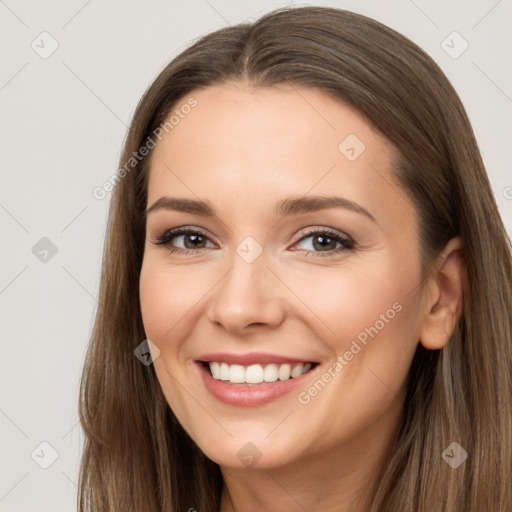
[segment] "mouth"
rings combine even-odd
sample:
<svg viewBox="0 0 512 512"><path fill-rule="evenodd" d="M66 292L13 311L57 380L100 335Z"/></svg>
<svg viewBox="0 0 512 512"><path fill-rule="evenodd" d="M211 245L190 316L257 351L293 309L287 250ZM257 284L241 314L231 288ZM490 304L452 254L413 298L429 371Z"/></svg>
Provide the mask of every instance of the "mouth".
<svg viewBox="0 0 512 512"><path fill-rule="evenodd" d="M299 378L313 369L319 364L314 362L300 363L285 363L253 364L248 366L244 366L239 364L229 364L225 362L215 361L200 361L200 363L213 379L218 380L232 384L243 384L253 386Z"/></svg>
<svg viewBox="0 0 512 512"><path fill-rule="evenodd" d="M271 356L258 357L254 355L244 356L204 357L195 361L201 377L208 392L216 399L226 404L244 407L262 405L275 400L287 394L301 386L305 386L306 380L311 379L320 363L313 361L303 361ZM254 361L259 358L259 362Z"/></svg>

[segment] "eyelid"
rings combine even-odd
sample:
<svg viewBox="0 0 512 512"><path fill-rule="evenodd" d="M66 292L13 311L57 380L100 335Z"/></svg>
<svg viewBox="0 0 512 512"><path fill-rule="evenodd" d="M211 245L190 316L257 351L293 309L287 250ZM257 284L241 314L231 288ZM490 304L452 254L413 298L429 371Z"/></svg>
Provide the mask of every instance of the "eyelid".
<svg viewBox="0 0 512 512"><path fill-rule="evenodd" d="M305 229L309 230L301 234L299 238L294 242L297 243L310 236L313 234L329 234L335 237L340 238L355 245L355 242L352 237L345 233L337 230L333 228L323 227L313 227Z"/></svg>
<svg viewBox="0 0 512 512"><path fill-rule="evenodd" d="M172 239L181 236L189 234L198 234L204 237L209 241L212 242L211 237L205 229L189 226L182 226L166 230L160 235L156 236L156 241L151 241L156 245L166 245L167 241L166 240L167 238ZM184 251L188 249L181 249ZM176 249L180 250L180 248Z"/></svg>
<svg viewBox="0 0 512 512"><path fill-rule="evenodd" d="M332 250L324 251L313 251L305 249L299 249L305 252L307 257L311 254L316 258L329 257L334 258L348 251L352 251L356 249L357 245L353 238L345 233L332 228L322 227L312 227L306 232L301 234L298 240L293 243L292 247L309 238L313 235L327 235L327 237L333 240L342 246Z"/></svg>

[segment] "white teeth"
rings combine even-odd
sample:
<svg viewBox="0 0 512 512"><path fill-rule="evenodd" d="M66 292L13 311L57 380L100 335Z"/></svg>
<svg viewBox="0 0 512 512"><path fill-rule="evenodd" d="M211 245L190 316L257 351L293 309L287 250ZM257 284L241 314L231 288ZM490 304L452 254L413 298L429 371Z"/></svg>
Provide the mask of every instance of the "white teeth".
<svg viewBox="0 0 512 512"><path fill-rule="evenodd" d="M254 384L263 382L264 371L261 365L257 364L250 366L246 368L245 373L245 382Z"/></svg>
<svg viewBox="0 0 512 512"><path fill-rule="evenodd" d="M220 363L219 375L219 379L224 381L228 381L230 378L229 365L226 363ZM211 368L211 362L210 364L210 370Z"/></svg>
<svg viewBox="0 0 512 512"><path fill-rule="evenodd" d="M303 366L302 364L298 364L292 367L290 375L293 378L299 377L302 373Z"/></svg>
<svg viewBox="0 0 512 512"><path fill-rule="evenodd" d="M291 365L289 364L284 364L279 367L278 374L279 380L283 381L289 379L291 374Z"/></svg>
<svg viewBox="0 0 512 512"><path fill-rule="evenodd" d="M245 369L243 366L234 364L229 366L229 381L233 383L241 383L245 382Z"/></svg>
<svg viewBox="0 0 512 512"><path fill-rule="evenodd" d="M223 362L209 362L210 370L214 379L219 380L228 381L235 384L247 383L248 384L260 384L264 382L274 382L278 380L283 381L293 378L297 378L311 369L311 363L300 363L292 365L287 363L278 365L273 363L265 365L255 364L246 367L237 364L229 365Z"/></svg>
<svg viewBox="0 0 512 512"><path fill-rule="evenodd" d="M267 382L273 382L277 381L278 377L278 366L275 364L267 364L264 370L264 381Z"/></svg>
<svg viewBox="0 0 512 512"><path fill-rule="evenodd" d="M210 363L210 368L212 375L215 379L220 379L220 364L217 362L214 362Z"/></svg>

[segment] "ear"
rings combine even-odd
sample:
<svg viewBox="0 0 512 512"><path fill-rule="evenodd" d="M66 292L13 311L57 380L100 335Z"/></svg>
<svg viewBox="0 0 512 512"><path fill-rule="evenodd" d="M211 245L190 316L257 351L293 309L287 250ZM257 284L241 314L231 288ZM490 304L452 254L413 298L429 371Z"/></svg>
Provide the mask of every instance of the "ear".
<svg viewBox="0 0 512 512"><path fill-rule="evenodd" d="M429 276L425 291L424 314L419 341L427 349L434 350L443 348L450 338L462 313L462 303L463 291L466 287L467 278L462 249L462 240L457 237L450 240L437 258L433 273Z"/></svg>

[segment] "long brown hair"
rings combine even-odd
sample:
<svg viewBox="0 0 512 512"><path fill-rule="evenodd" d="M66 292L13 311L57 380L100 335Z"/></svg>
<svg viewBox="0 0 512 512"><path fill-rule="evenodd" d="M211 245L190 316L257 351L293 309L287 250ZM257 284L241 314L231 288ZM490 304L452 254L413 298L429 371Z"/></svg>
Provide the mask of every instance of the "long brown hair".
<svg viewBox="0 0 512 512"><path fill-rule="evenodd" d="M403 419L396 443L377 487L370 510L376 512L492 512L512 510L512 331L510 307L512 303L512 263L510 243L501 220L472 128L458 95L435 62L406 37L365 16L333 8L305 7L280 9L267 14L254 22L228 27L202 37L172 61L155 80L141 100L132 121L121 158L122 167L149 139L178 103L196 90L229 80L244 80L259 88L285 83L316 88L356 108L400 153L395 169L396 183L412 201L418 213L425 276L440 249L454 236L462 237L469 286L465 290L462 315L450 342L441 350L425 350L419 345L411 367ZM206 458L181 427L166 402L152 365L145 366L134 355L134 349L146 338L141 319L138 284L144 245L149 155L119 174L112 194L102 269L98 310L84 368L80 394L80 417L85 436L79 487L79 511L86 512L170 511L196 510L218 512L223 481L218 465ZM442 459L442 452L454 441L467 451L468 459L455 470Z"/></svg>

